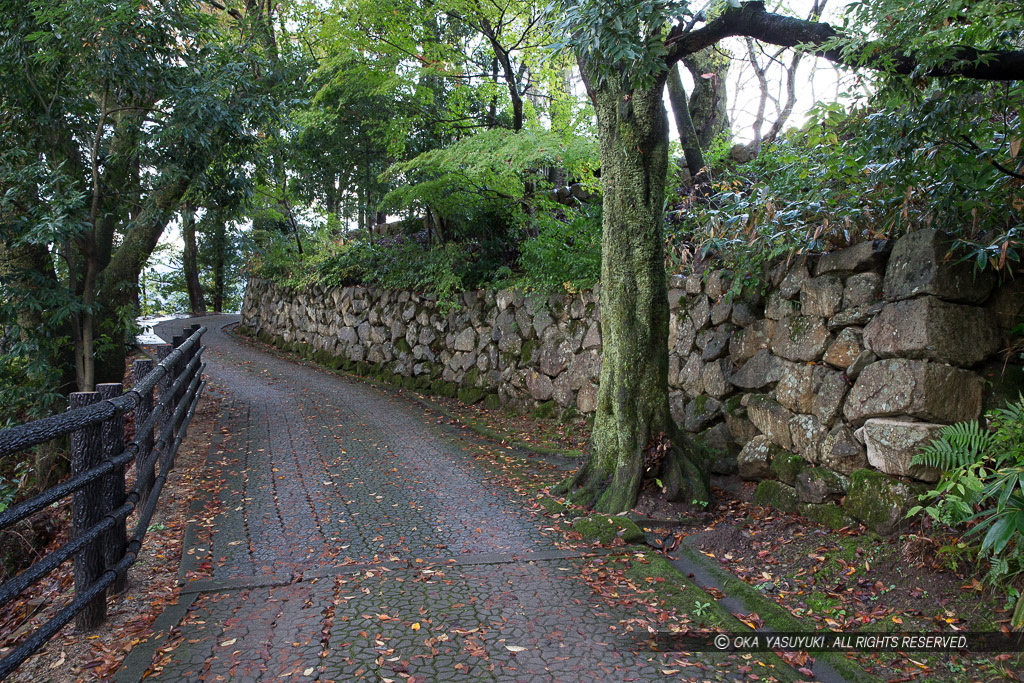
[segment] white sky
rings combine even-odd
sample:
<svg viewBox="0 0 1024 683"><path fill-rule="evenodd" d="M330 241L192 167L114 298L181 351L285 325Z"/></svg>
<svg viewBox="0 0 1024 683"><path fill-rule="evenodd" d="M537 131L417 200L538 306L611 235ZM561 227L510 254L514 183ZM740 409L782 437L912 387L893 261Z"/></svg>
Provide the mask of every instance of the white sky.
<svg viewBox="0 0 1024 683"><path fill-rule="evenodd" d="M753 125L760 96L760 89L751 66L747 61L748 49L742 39L728 39L721 44L731 51L734 58L727 81L730 115L735 142L750 142L753 138ZM797 70L796 103L785 128L799 127L805 123L807 113L816 101L836 99L837 94L856 89L855 79L849 71L836 70L827 60L805 55ZM812 0L770 0L765 4L770 11L778 11L780 6L788 6L796 16L806 19L814 4ZM774 95L782 105L785 100L784 70L778 63L768 69L767 76ZM841 23L842 11L852 0L829 0L821 20L837 25ZM775 106L769 99L765 113L765 132L777 116ZM763 45L763 52L758 50L759 62L763 65L772 63L763 53L774 55L778 48ZM793 52L787 49L779 58L783 65L789 65ZM684 80L689 92L692 85L687 70L683 69ZM673 138L676 139L673 123Z"/></svg>

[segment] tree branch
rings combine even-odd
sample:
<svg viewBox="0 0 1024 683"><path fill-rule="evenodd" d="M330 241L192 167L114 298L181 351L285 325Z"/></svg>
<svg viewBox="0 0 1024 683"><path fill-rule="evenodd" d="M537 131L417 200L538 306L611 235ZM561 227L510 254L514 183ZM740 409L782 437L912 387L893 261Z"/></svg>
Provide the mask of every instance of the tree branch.
<svg viewBox="0 0 1024 683"><path fill-rule="evenodd" d="M762 1L744 3L739 7L729 7L719 16L700 29L686 33L672 33L666 43L668 50L666 61L668 66L725 38L746 36L767 43L784 47L794 47L802 45L820 46L842 35L826 23L795 18L767 12ZM1024 51L979 50L968 46L951 47L951 54L948 59L927 69L921 75L934 77L959 76L992 81L1024 80ZM808 50L832 62L854 68L862 66L886 72L907 75L913 73L920 65L914 56L883 47L875 42L866 42L859 49L850 51L837 48Z"/></svg>
<svg viewBox="0 0 1024 683"><path fill-rule="evenodd" d="M992 166L1004 174L1017 179L1024 180L1024 175L1016 172L1000 164L978 145L969 137L963 134L961 138L975 151L985 156Z"/></svg>

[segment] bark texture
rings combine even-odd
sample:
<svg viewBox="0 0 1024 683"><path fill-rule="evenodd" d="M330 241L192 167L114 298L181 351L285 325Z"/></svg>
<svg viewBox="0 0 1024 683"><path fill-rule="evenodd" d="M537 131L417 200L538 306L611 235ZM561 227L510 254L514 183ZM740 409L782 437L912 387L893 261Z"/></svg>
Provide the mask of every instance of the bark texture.
<svg viewBox="0 0 1024 683"><path fill-rule="evenodd" d="M703 49L695 54L685 56L682 61L691 73L694 81L694 88L689 100L689 113L695 129L699 146L703 149L708 149L716 137L729 130L728 103L726 88L726 80L731 60L727 54L721 52L719 47Z"/></svg>
<svg viewBox="0 0 1024 683"><path fill-rule="evenodd" d="M667 376L669 308L663 254L663 207L668 159L668 121L662 98L664 77L646 88L633 88L624 79L611 77L598 84L580 64L597 111L602 168L603 216L601 297L602 357L600 388L588 456L582 467L561 486L571 497L602 512L617 513L634 507L644 478L660 478L672 499L709 500L708 476L691 442L676 428L669 409ZM644 461L659 445L672 444L652 472Z"/></svg>

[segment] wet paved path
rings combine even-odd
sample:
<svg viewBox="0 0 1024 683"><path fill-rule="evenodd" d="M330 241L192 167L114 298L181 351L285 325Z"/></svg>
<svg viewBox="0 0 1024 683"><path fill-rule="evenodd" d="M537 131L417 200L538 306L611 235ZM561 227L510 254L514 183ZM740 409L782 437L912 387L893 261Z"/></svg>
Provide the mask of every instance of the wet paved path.
<svg viewBox="0 0 1024 683"><path fill-rule="evenodd" d="M182 570L187 581L178 604L162 617L175 627L165 639L141 647L130 659L147 680L382 680L449 681L703 680L730 676L723 661L666 676L658 659L629 652L632 642L616 625L633 616L599 598L580 577L585 558L555 546L560 537L482 462L479 453L490 445L442 424L421 405L395 394L266 352L219 329L231 319L223 316L191 321L207 324L207 373L224 397L220 431L210 449L207 478L193 507ZM180 329L183 321L174 321L161 330L165 337Z"/></svg>

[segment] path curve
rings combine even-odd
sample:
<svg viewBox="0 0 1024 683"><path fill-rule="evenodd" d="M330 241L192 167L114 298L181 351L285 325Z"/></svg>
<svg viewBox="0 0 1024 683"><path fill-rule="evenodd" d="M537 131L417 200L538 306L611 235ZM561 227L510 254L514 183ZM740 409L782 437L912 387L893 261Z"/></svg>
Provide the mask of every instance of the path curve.
<svg viewBox="0 0 1024 683"><path fill-rule="evenodd" d="M160 618L172 630L133 651L117 679L174 681L259 680L571 681L698 680L741 679L711 659L667 676L655 656L633 654L619 622L633 616L597 597L580 576L585 559L556 545L560 537L486 463L486 453L501 448L447 426L422 405L394 392L285 358L221 330L232 317L214 316L187 321L207 325L207 377L224 398L218 434L210 448L205 476L193 504L182 565L184 585L179 603ZM167 340L184 321L173 321L156 329Z"/></svg>

